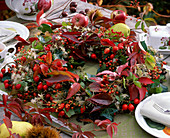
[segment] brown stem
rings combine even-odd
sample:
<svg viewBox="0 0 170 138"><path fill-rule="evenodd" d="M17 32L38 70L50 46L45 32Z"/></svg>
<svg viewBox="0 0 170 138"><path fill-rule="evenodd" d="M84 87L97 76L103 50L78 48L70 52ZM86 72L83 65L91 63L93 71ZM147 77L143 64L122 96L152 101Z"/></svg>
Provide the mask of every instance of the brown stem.
<svg viewBox="0 0 170 138"><path fill-rule="evenodd" d="M65 9L69 3L73 0L66 1L65 3L63 3L62 5L52 10L52 11L49 12L45 17L45 18L50 15L51 13L60 8L66 4L65 8L63 10L65 10ZM66 3L67 3L67 4Z"/></svg>

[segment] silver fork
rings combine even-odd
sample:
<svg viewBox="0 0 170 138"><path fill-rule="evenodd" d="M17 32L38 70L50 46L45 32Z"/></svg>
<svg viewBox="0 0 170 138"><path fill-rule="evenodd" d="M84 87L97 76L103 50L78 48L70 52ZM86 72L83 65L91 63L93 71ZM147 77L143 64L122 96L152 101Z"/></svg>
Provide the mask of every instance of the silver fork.
<svg viewBox="0 0 170 138"><path fill-rule="evenodd" d="M154 108L161 112L166 114L170 114L170 110L164 108L159 105L160 104L154 103L153 106Z"/></svg>

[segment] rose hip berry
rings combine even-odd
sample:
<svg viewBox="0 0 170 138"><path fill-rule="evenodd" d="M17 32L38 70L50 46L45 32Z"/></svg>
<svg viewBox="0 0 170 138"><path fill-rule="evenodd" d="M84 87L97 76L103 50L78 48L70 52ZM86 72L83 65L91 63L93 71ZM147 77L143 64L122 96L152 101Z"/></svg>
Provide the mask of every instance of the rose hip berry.
<svg viewBox="0 0 170 138"><path fill-rule="evenodd" d="M96 54L92 53L94 54L91 54L91 58L94 59L98 58L97 57Z"/></svg>
<svg viewBox="0 0 170 138"><path fill-rule="evenodd" d="M34 79L35 82L38 82L40 78L39 76L35 76Z"/></svg>
<svg viewBox="0 0 170 138"><path fill-rule="evenodd" d="M21 84L17 84L15 87L16 90L19 90L21 88Z"/></svg>
<svg viewBox="0 0 170 138"><path fill-rule="evenodd" d="M41 82L37 87L38 90L42 90L43 88L43 86Z"/></svg>
<svg viewBox="0 0 170 138"><path fill-rule="evenodd" d="M128 105L127 104L123 104L122 106L122 110L127 110L128 109Z"/></svg>
<svg viewBox="0 0 170 138"><path fill-rule="evenodd" d="M129 111L133 111L134 109L134 105L133 104L129 104L128 109Z"/></svg>
<svg viewBox="0 0 170 138"><path fill-rule="evenodd" d="M3 74L1 72L0 74L0 79L4 78L3 77Z"/></svg>
<svg viewBox="0 0 170 138"><path fill-rule="evenodd" d="M7 83L4 84L5 89L7 89L9 86L9 84Z"/></svg>
<svg viewBox="0 0 170 138"><path fill-rule="evenodd" d="M65 114L65 112L64 111L60 111L58 115L59 117L63 117Z"/></svg>
<svg viewBox="0 0 170 138"><path fill-rule="evenodd" d="M43 87L44 90L47 90L48 88L47 84L46 86L45 84Z"/></svg>
<svg viewBox="0 0 170 138"><path fill-rule="evenodd" d="M4 68L0 70L2 71L1 72L4 74L6 71Z"/></svg>
<svg viewBox="0 0 170 138"><path fill-rule="evenodd" d="M141 101L137 98L135 99L134 100L134 104L139 104L140 102Z"/></svg>

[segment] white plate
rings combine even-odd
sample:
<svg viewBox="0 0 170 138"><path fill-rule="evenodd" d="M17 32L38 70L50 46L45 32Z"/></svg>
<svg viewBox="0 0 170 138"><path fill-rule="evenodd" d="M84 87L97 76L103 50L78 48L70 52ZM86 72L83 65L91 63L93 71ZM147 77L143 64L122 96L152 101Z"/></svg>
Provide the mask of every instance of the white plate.
<svg viewBox="0 0 170 138"><path fill-rule="evenodd" d="M156 137L161 138L170 138L170 136L166 135L163 131L164 130L158 130L154 128L149 127L146 122L144 118L140 113L140 110L143 105L152 98L151 97L150 95L149 97L148 97L141 102L140 102L136 108L135 112L135 116L136 120L140 127L150 134ZM165 92L167 93L162 93L156 95L162 96L166 96L170 98L170 92Z"/></svg>
<svg viewBox="0 0 170 138"><path fill-rule="evenodd" d="M19 23L10 21L0 21L0 27L5 28L14 28L12 29L16 30L17 34L21 35L19 36L26 40L29 36L29 31L27 27Z"/></svg>
<svg viewBox="0 0 170 138"><path fill-rule="evenodd" d="M16 65L12 62L14 62L14 59L11 57L10 57L6 59L5 60L0 66L0 71L8 62L10 66L12 65ZM5 68L7 72L9 67L7 65Z"/></svg>

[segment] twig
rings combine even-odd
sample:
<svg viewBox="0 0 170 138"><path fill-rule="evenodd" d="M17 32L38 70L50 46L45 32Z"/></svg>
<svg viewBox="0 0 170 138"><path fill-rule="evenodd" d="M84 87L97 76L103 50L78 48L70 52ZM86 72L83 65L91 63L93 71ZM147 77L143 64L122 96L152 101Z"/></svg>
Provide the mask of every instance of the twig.
<svg viewBox="0 0 170 138"><path fill-rule="evenodd" d="M67 3L70 3L72 0L68 0L70 1L67 1L58 7L49 12L44 18L45 18L51 14L51 13L65 5ZM66 5L67 6L69 4Z"/></svg>

